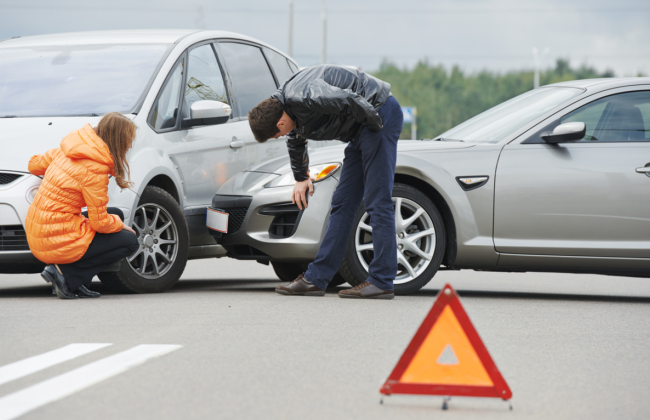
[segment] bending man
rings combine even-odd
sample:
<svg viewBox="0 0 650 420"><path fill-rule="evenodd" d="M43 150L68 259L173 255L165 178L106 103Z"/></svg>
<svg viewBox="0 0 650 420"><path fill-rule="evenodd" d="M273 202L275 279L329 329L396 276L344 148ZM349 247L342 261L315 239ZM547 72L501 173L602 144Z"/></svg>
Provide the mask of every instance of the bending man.
<svg viewBox="0 0 650 420"><path fill-rule="evenodd" d="M362 200L370 216L373 238L374 258L369 267L369 275L366 281L351 289L341 291L338 296L348 298L393 299L393 283L397 270L397 256L392 192L396 162L397 142L402 129L403 119L401 108L390 92L390 85L361 71L330 65L319 65L299 71L268 99L263 101L249 112L249 122L256 140L260 142L286 135L292 170L296 181L292 199L300 208L307 207L306 193L313 194L313 186L309 174L309 159L306 140L340 140L348 143L338 186L332 198L331 214L325 236L314 262L309 265L308 270L287 285L276 288L276 292L286 295L323 296L329 283L336 273L343 258L355 216Z"/></svg>

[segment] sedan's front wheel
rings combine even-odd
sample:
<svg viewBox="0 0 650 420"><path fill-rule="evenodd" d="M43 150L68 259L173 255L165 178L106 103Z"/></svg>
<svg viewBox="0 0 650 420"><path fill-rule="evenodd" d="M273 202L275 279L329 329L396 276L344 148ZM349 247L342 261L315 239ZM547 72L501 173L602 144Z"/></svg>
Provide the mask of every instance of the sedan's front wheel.
<svg viewBox="0 0 650 420"><path fill-rule="evenodd" d="M138 235L139 249L131 256L123 260L119 272L104 272L99 274L100 280L112 289L119 292L144 293L162 292L172 287L178 280L182 274L186 265L188 256L189 236L187 224L182 211L175 199L168 193L160 188L152 186L147 186L142 195L138 206L132 218L132 227Z"/></svg>
<svg viewBox="0 0 650 420"><path fill-rule="evenodd" d="M395 294L408 294L418 291L432 279L441 264L445 247L445 233L443 220L438 210L428 197L418 190L403 184L395 184L393 190L393 201L395 209L395 219L398 267L394 282ZM373 252L374 248L370 216L362 205L357 214L347 248L346 255L339 271L348 282L354 286L359 284L367 279L369 266L374 256Z"/></svg>

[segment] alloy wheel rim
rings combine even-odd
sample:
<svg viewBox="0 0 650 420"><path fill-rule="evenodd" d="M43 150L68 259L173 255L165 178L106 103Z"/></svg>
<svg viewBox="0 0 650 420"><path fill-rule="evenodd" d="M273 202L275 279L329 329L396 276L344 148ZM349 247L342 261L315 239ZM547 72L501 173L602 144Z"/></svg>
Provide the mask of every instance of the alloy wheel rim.
<svg viewBox="0 0 650 420"><path fill-rule="evenodd" d="M427 268L433 258L436 245L436 231L430 216L419 204L412 200L401 197L392 197L395 209L395 220L398 268L394 284L401 284L409 282L421 275ZM366 271L369 269L369 265L373 258L374 245L372 241L372 228L369 223L370 215L366 211L358 223L355 234L355 246L357 257Z"/></svg>
<svg viewBox="0 0 650 420"><path fill-rule="evenodd" d="M174 263L178 252L178 233L176 225L167 210L161 206L153 203L139 205L134 214L132 226L138 235L139 248L133 255L127 258L130 268L138 275L147 279L157 279L163 276L170 270Z"/></svg>

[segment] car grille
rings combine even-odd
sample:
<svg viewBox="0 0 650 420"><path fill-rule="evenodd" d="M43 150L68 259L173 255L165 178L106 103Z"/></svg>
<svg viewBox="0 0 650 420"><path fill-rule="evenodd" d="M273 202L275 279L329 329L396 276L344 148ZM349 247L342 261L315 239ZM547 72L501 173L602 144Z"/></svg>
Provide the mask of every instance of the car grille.
<svg viewBox="0 0 650 420"><path fill-rule="evenodd" d="M8 184L22 177L24 175L19 174L3 172L0 172L0 185L7 184Z"/></svg>
<svg viewBox="0 0 650 420"><path fill-rule="evenodd" d="M252 196L226 195L217 195L212 198L212 208L218 210L228 213L228 230L227 234L232 234L237 232L242 226L247 212L252 200ZM211 234L216 233L211 230ZM217 237L221 237L220 233Z"/></svg>
<svg viewBox="0 0 650 420"><path fill-rule="evenodd" d="M248 208L248 206L244 207L230 207L232 208L224 207L219 208L229 214L228 221L228 234L232 234L238 231L241 227L244 221Z"/></svg>
<svg viewBox="0 0 650 420"><path fill-rule="evenodd" d="M6 226L0 226L0 251L20 251L29 250L29 246L27 242L25 230L22 225L8 225Z"/></svg>

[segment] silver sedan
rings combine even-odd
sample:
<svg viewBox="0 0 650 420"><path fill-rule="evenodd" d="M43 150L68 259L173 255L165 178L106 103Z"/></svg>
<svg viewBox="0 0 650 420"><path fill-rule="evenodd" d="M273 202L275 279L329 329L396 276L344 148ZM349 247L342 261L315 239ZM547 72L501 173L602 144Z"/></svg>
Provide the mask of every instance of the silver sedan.
<svg viewBox="0 0 650 420"><path fill-rule="evenodd" d="M399 266L395 281L396 292L403 294L418 291L440 270L461 270L576 272L650 277L650 77L574 81L551 85L522 94L467 121L432 140L399 141L394 193ZM337 185L343 158L343 146L320 149L312 153L310 173L315 177L315 192L304 212L291 203L291 191L294 183L287 157L275 159L238 174L218 189L211 206L229 214L227 231L218 238L230 257L272 264L280 279L291 280L314 258L326 230L332 194ZM374 255L369 215L361 205L356 216L344 259L332 284L347 282L355 286L366 279L368 266Z"/></svg>

